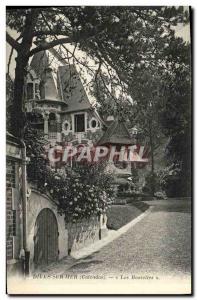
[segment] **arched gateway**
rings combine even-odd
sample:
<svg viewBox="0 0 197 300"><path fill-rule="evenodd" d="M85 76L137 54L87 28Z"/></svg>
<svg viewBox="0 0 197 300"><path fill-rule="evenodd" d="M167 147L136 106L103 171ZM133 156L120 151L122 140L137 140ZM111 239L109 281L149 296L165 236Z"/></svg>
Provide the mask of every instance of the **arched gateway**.
<svg viewBox="0 0 197 300"><path fill-rule="evenodd" d="M40 212L36 220L35 226L34 243L34 260L35 266L42 265L47 265L57 260L58 258L58 227L56 217L52 210L48 208L43 208Z"/></svg>

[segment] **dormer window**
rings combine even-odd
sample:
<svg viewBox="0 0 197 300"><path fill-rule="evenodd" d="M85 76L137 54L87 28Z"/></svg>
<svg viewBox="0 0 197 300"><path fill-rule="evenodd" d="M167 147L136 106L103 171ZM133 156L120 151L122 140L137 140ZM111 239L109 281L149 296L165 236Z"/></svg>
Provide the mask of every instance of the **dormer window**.
<svg viewBox="0 0 197 300"><path fill-rule="evenodd" d="M32 82L28 82L27 85L27 89L26 87L27 93L27 100L38 99L40 99L40 96L39 83L34 81Z"/></svg>
<svg viewBox="0 0 197 300"><path fill-rule="evenodd" d="M27 99L30 100L34 98L34 86L32 82L28 82L30 83L27 83Z"/></svg>
<svg viewBox="0 0 197 300"><path fill-rule="evenodd" d="M37 83L35 83L35 98L40 99L40 95L39 84Z"/></svg>
<svg viewBox="0 0 197 300"><path fill-rule="evenodd" d="M79 114L75 114L74 117L74 131L78 133L83 132L85 132L85 114L83 113Z"/></svg>

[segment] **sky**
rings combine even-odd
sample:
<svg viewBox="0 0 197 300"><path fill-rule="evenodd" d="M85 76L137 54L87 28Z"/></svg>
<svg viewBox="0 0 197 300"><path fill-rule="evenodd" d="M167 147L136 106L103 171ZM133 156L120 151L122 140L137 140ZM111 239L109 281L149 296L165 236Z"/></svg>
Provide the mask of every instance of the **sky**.
<svg viewBox="0 0 197 300"><path fill-rule="evenodd" d="M176 31L176 36L182 37L184 41L190 42L190 24L188 24L184 26L182 25L184 24L179 24L176 26L175 33Z"/></svg>

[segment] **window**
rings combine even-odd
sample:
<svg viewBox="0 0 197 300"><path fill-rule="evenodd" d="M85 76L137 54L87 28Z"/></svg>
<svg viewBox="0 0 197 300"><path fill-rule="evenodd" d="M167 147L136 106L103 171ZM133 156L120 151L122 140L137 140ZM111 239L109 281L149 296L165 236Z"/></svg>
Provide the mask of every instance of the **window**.
<svg viewBox="0 0 197 300"><path fill-rule="evenodd" d="M90 129L96 129L94 128L98 127L98 122L94 117L89 121L89 125Z"/></svg>
<svg viewBox="0 0 197 300"><path fill-rule="evenodd" d="M16 210L13 210L13 236L16 236Z"/></svg>
<svg viewBox="0 0 197 300"><path fill-rule="evenodd" d="M96 120L92 120L91 124L92 128L94 128L98 125L97 124Z"/></svg>
<svg viewBox="0 0 197 300"><path fill-rule="evenodd" d="M40 99L40 95L39 84L37 83L35 83L35 98Z"/></svg>
<svg viewBox="0 0 197 300"><path fill-rule="evenodd" d="M27 99L29 100L34 98L33 83L27 83Z"/></svg>
<svg viewBox="0 0 197 300"><path fill-rule="evenodd" d="M63 133L67 134L71 129L71 125L69 121L65 120L62 125L62 129Z"/></svg>
<svg viewBox="0 0 197 300"><path fill-rule="evenodd" d="M75 132L84 132L85 130L85 115L83 114L78 114L74 116Z"/></svg>
<svg viewBox="0 0 197 300"><path fill-rule="evenodd" d="M56 141L57 137L57 132L49 132L48 134L48 138L51 139L55 139Z"/></svg>
<svg viewBox="0 0 197 300"><path fill-rule="evenodd" d="M57 132L57 126L56 117L54 113L50 113L49 116L49 131L52 132Z"/></svg>
<svg viewBox="0 0 197 300"><path fill-rule="evenodd" d="M7 181L6 179L8 185L12 187L15 187L16 185L15 167L15 163L10 161L7 161L6 168L6 177Z"/></svg>
<svg viewBox="0 0 197 300"><path fill-rule="evenodd" d="M68 131L69 125L70 124L66 123L64 124L64 128L67 132Z"/></svg>

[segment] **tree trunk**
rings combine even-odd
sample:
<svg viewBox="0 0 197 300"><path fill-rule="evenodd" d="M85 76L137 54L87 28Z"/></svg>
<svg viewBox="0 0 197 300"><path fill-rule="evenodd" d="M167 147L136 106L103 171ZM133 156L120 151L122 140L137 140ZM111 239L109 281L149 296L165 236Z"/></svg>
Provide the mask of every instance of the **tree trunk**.
<svg viewBox="0 0 197 300"><path fill-rule="evenodd" d="M151 167L152 181L151 188L152 196L154 196L155 190L154 174L154 145L153 141L152 128L152 123L150 120L149 125L149 134L150 144L151 160Z"/></svg>
<svg viewBox="0 0 197 300"><path fill-rule="evenodd" d="M38 12L36 9L28 10L25 21L24 31L22 35L22 39L16 60L15 78L14 85L14 99L13 106L11 112L11 130L14 135L22 139L24 128L25 123L24 102L24 94L23 96L25 78L26 74L26 70L28 63L30 50L32 46L33 38L33 33L35 26L37 18Z"/></svg>
<svg viewBox="0 0 197 300"><path fill-rule="evenodd" d="M28 60L29 59L24 59L22 55L19 54L16 60L15 78L14 85L14 100L11 112L11 130L14 135L21 138L23 136L24 122L25 121L23 105L23 97L24 79L26 74L25 73L25 67L27 66Z"/></svg>
<svg viewBox="0 0 197 300"><path fill-rule="evenodd" d="M150 135L150 143L151 157L151 171L153 175L154 172L154 154L153 143L152 132Z"/></svg>

